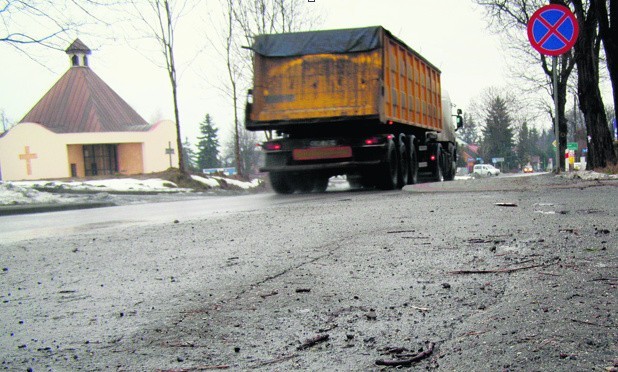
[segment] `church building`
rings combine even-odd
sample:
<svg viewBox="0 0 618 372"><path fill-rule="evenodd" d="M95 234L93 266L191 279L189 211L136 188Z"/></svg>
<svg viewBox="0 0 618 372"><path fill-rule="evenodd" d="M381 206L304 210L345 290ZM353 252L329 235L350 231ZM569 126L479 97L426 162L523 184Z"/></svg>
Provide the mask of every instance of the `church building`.
<svg viewBox="0 0 618 372"><path fill-rule="evenodd" d="M171 167L178 167L177 137L175 123L169 120L163 120L150 125L98 76L88 67L88 60L91 50L77 38L66 51L70 58L71 67L26 115L18 124L0 136L0 180L31 180L85 177L116 174L129 175L163 171Z"/></svg>

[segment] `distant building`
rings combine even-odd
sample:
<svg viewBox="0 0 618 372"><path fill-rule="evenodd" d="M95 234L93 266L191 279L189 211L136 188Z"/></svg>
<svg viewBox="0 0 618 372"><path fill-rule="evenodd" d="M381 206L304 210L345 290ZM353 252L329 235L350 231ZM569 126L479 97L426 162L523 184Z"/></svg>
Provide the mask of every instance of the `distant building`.
<svg viewBox="0 0 618 372"><path fill-rule="evenodd" d="M18 124L0 136L0 180L30 180L120 174L128 175L163 171L170 167L178 167L178 154L175 123L167 119L150 125L98 76L88 67L88 56L92 51L77 38L65 52L70 56L71 67L27 114Z"/></svg>
<svg viewBox="0 0 618 372"><path fill-rule="evenodd" d="M469 172L472 172L473 166L477 163L482 163L482 161L479 161L480 157L479 153L480 147L474 144L469 144L459 139L457 139L458 144L460 148L460 156L465 164Z"/></svg>

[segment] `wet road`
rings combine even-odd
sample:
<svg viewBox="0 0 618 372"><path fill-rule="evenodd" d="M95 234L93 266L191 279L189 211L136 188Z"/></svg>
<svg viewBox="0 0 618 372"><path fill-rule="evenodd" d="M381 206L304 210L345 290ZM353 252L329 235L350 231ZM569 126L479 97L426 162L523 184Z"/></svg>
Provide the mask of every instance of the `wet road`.
<svg viewBox="0 0 618 372"><path fill-rule="evenodd" d="M9 370L106 370L193 371L224 368L232 370L378 370L378 361L407 358L421 350L433 350L413 370L562 370L585 371L609 367L615 359L616 257L618 230L617 184L563 180L547 177L499 178L409 186L403 191L329 192L325 194L281 196L266 194L229 198L206 197L196 200L3 218L0 223L4 230L9 220L20 220L23 226L13 225L13 235L54 233L53 237L2 244L0 251L0 365ZM311 344L318 335L323 342Z"/></svg>
<svg viewBox="0 0 618 372"><path fill-rule="evenodd" d="M298 202L305 200L302 196L298 196L290 198L279 198L272 194L259 194L234 197L216 197L208 196L186 200L167 202L127 205L92 209L9 216L0 216L0 241L7 243L26 239L58 236L108 228L116 226L143 225L162 223L177 220L185 221L214 215L272 207L283 204Z"/></svg>
<svg viewBox="0 0 618 372"><path fill-rule="evenodd" d="M258 210L269 208L277 208L318 199L340 196L342 191L347 190L347 182L343 185L334 185L327 193L320 195L315 194L299 195L278 195L271 193L237 196L210 196L196 197L178 196L180 200L176 201L143 203L100 208L18 215L0 216L0 242L10 243L28 239L62 236L90 231L107 229L120 226L143 225L166 223L177 220L184 222L216 215L223 215L236 212Z"/></svg>
<svg viewBox="0 0 618 372"><path fill-rule="evenodd" d="M277 208L298 203L305 203L311 200L337 198L346 193L355 193L350 191L347 182L335 179L331 182L327 193L319 195L314 194L300 195L276 195L271 193L230 197L207 196L191 198L180 196L178 201L150 203L144 203L92 209L7 216L0 216L0 242L10 243L28 239L61 236L95 230L101 230L121 226L144 225L170 222L176 220L185 221L242 211L260 210L268 208ZM500 178L540 175L540 173L530 174L501 175ZM422 190L439 186L429 183L419 185ZM365 190L362 193L378 193L381 191ZM446 187L460 182L444 183Z"/></svg>

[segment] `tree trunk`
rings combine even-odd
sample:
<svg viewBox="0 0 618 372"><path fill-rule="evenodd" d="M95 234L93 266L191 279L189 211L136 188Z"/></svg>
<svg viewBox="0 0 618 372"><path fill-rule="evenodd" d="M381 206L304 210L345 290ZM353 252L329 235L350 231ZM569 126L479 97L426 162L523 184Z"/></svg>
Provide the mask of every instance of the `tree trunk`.
<svg viewBox="0 0 618 372"><path fill-rule="evenodd" d="M557 111L558 119L558 137L556 139L559 163L555 165L556 169L565 170L565 160L564 155L567 143L568 123L566 116L567 91L569 78L574 66L572 55L569 51L568 53L558 57L557 78L557 82L558 106ZM547 61L548 57L541 55L541 59L543 70L550 79L553 87L553 81L554 75L553 70L550 70ZM555 133L555 128L553 128L552 133ZM556 122L552 120L552 123Z"/></svg>
<svg viewBox="0 0 618 372"><path fill-rule="evenodd" d="M166 50L167 61L167 65L172 91L176 127L178 155L178 164L181 174L186 172L184 161L182 140L180 128L180 123L178 103L178 93L177 78L175 64L173 42L174 30L172 22L172 14L171 14L169 2L166 0L164 2L165 9L167 33L162 28L162 41Z"/></svg>
<svg viewBox="0 0 618 372"><path fill-rule="evenodd" d="M559 138L557 139L558 145L558 153L559 165L555 165L560 167L561 171L565 171L565 159L564 154L566 149L567 143L568 123L566 117L567 86L568 78L568 74L566 78L559 78L558 85L558 113L559 117L558 126L558 134ZM559 71L560 74L560 68Z"/></svg>
<svg viewBox="0 0 618 372"><path fill-rule="evenodd" d="M591 0L597 9L597 17L599 21L599 35L603 42L606 58L606 62L611 82L613 94L613 99L615 118L618 118L618 38L616 35L618 32L618 3L614 0L610 1L609 15L605 0Z"/></svg>
<svg viewBox="0 0 618 372"><path fill-rule="evenodd" d="M587 169L606 167L609 163L616 164L616 157L611 138L611 133L608 127L604 106L598 84L599 78L598 68L599 56L599 47L597 33L596 11L592 2L586 15L581 0L572 0L579 23L580 30L578 39L575 45L575 59L578 70L578 95L580 103L580 108L584 115L589 139L588 148Z"/></svg>

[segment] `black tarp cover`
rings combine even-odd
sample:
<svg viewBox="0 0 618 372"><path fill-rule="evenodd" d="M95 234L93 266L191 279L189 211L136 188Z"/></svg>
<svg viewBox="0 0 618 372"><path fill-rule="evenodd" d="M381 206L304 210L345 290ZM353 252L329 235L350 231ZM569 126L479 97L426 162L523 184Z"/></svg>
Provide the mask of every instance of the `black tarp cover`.
<svg viewBox="0 0 618 372"><path fill-rule="evenodd" d="M260 35L255 38L255 42L252 48L254 52L267 57L287 57L316 54L347 53L359 52L372 50L381 47L382 41L380 32L383 28L379 26L361 28L334 30L302 32L293 33Z"/></svg>

